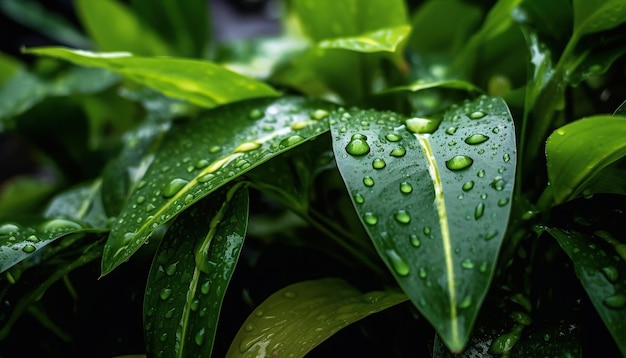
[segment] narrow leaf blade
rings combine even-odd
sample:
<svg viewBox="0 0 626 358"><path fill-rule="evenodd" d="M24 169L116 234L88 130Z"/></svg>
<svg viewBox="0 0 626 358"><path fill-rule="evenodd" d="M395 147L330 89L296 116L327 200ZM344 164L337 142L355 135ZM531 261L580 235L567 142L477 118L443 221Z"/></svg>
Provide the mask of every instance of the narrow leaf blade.
<svg viewBox="0 0 626 358"><path fill-rule="evenodd" d="M411 27L407 25L399 26L381 29L363 34L359 36L349 37L342 37L324 40L318 43L317 47L328 49L343 49L358 52L368 53L381 52L395 52L403 41L410 35Z"/></svg>
<svg viewBox="0 0 626 358"><path fill-rule="evenodd" d="M254 357L258 358L279 356L302 357L315 347L343 328L361 319L408 300L404 294L391 291L374 291L364 294L342 280L334 278L298 282L274 293L251 313L238 332L229 349L226 357Z"/></svg>
<svg viewBox="0 0 626 358"><path fill-rule="evenodd" d="M54 57L68 61L78 65L104 68L121 74L142 85L149 87L169 96L185 100L198 105L210 108L217 105L244 99L259 97L275 96L279 95L274 89L262 83L230 71L223 67L207 61L173 58L139 57L126 52L100 53L56 47L44 47L24 50L24 52L37 55Z"/></svg>
<svg viewBox="0 0 626 358"><path fill-rule="evenodd" d="M103 275L128 259L148 238L155 229L206 195L271 158L327 131L329 127L326 117L336 106L327 102L297 98L262 99L228 105L217 108L196 119L174 126L164 139L144 177L137 185L123 209L106 245L103 255Z"/></svg>
<svg viewBox="0 0 626 358"><path fill-rule="evenodd" d="M498 251L507 226L514 179L516 156L514 129L510 113L502 100L482 98L453 108L446 113L438 129L431 134L412 133L422 121L414 118L403 122L397 115L371 111L352 111L331 120L333 147L338 165L356 209L378 252L400 285L423 315L430 321L450 349L459 352L466 343L472 325L488 289L495 267ZM363 147L367 141L368 150L357 151Z"/></svg>
<svg viewBox="0 0 626 358"><path fill-rule="evenodd" d="M145 337L149 354L156 356L160 354L170 357L210 356L219 317L221 305L240 253L247 227L248 211L248 189L240 183L226 190L222 190L211 197L200 202L179 216L167 233L158 249L150 273L144 303Z"/></svg>

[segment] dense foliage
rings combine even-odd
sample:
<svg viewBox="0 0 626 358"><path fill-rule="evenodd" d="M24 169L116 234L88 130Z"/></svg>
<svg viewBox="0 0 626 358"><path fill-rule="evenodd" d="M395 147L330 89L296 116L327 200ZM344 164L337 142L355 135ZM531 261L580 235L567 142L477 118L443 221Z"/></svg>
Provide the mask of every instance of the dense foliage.
<svg viewBox="0 0 626 358"><path fill-rule="evenodd" d="M626 104L626 7L621 0L501 0L497 1L429 0L286 0L280 3L282 30L279 35L217 42L209 33L209 8L205 1L74 0L80 30L31 1L6 0L1 7L5 14L55 39L62 46L22 48L29 65L8 55L0 55L0 139L19 149L13 159L29 165L3 181L0 194L0 355L110 356L135 353L158 357L224 356L241 357L358 355L367 356L541 356L575 357L599 350L626 357L626 183Z"/></svg>

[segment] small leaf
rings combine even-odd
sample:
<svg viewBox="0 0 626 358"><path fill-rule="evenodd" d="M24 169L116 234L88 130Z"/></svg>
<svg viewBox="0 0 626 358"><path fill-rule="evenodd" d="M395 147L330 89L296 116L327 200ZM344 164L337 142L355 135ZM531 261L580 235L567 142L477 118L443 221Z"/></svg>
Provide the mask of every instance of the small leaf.
<svg viewBox="0 0 626 358"><path fill-rule="evenodd" d="M273 357L278 356L303 357L315 347L343 328L365 317L406 301L407 297L403 294L391 291L374 291L364 294L340 279L328 278L296 283L274 293L256 308L243 324L232 343L225 357Z"/></svg>
<svg viewBox="0 0 626 358"><path fill-rule="evenodd" d="M221 190L213 196L198 203L179 216L169 229L157 251L150 272L144 303L145 338L150 356L185 357L210 357L222 302L239 256L246 232L248 211L248 193L246 188L239 183L227 190Z"/></svg>
<svg viewBox="0 0 626 358"><path fill-rule="evenodd" d="M49 56L65 60L81 66L99 67L119 73L140 84L154 89L168 96L179 98L204 107L213 107L217 105L244 99L268 96L278 96L277 92L265 84L237 74L211 62L176 58L137 57L125 52L107 53L100 53L69 49L58 47L44 47L23 50L27 53L43 56Z"/></svg>
<svg viewBox="0 0 626 358"><path fill-rule="evenodd" d="M498 251L506 230L511 203L516 157L514 126L508 109L502 100L481 98L450 109L437 129L436 122L420 118L402 119L396 114L355 110L342 114L338 111L331 120L333 148L339 169L358 213L379 254L400 285L423 315L428 319L451 350L459 352L467 341L475 318L488 289L496 264Z"/></svg>
<svg viewBox="0 0 626 358"><path fill-rule="evenodd" d="M58 195L51 200L44 212L44 217L49 218L65 218L77 221L82 222L93 228L105 228L107 219L102 202L102 183L99 179L89 183L85 183L64 192Z"/></svg>
<svg viewBox="0 0 626 358"><path fill-rule="evenodd" d="M614 339L622 354L626 354L626 274L626 264L612 247L596 237L583 234L579 232L550 227L546 229L557 241L573 262L575 271L595 308Z"/></svg>
<svg viewBox="0 0 626 358"><path fill-rule="evenodd" d="M621 0L573 0L574 18L574 35L580 37L586 34L607 30L617 26L622 23L626 22L626 4Z"/></svg>
<svg viewBox="0 0 626 358"><path fill-rule="evenodd" d="M331 49L343 49L358 52L368 53L377 52L396 52L400 44L407 38L411 31L411 27L407 25L381 29L363 34L359 36L349 37L342 37L323 40L316 45L320 48Z"/></svg>
<svg viewBox="0 0 626 358"><path fill-rule="evenodd" d="M626 155L626 145L622 134L626 132L626 117L595 116L581 119L566 125L558 129L551 134L546 143L546 152L548 175L556 204L572 199L583 193L590 181L596 176L601 175L601 171Z"/></svg>
<svg viewBox="0 0 626 358"><path fill-rule="evenodd" d="M126 260L145 242L154 230L194 203L218 188L271 158L327 131L329 127L327 116L336 106L326 102L296 98L262 99L223 106L215 109L198 118L174 126L164 139L147 171L131 195L113 229L103 255L103 274L107 273Z"/></svg>

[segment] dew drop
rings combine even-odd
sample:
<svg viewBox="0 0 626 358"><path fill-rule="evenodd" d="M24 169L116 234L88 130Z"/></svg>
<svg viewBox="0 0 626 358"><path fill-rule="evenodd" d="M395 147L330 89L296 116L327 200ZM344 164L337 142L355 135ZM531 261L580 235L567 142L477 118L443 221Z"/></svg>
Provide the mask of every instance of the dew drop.
<svg viewBox="0 0 626 358"><path fill-rule="evenodd" d="M360 193L359 195L358 193L354 195L354 199L355 203L360 204L364 203L364 198Z"/></svg>
<svg viewBox="0 0 626 358"><path fill-rule="evenodd" d="M386 139L391 142L397 142L401 140L403 138L400 135L392 133L385 135L385 137Z"/></svg>
<svg viewBox="0 0 626 358"><path fill-rule="evenodd" d="M494 238L498 235L498 231L496 230L490 230L492 231L488 231L485 235L485 240L490 240Z"/></svg>
<svg viewBox="0 0 626 358"><path fill-rule="evenodd" d="M190 309L194 312L196 312L198 309L199 305L199 301L198 299L194 299L191 303L190 305Z"/></svg>
<svg viewBox="0 0 626 358"><path fill-rule="evenodd" d="M510 155L505 153L503 156L503 161L505 162L509 162L510 160Z"/></svg>
<svg viewBox="0 0 626 358"><path fill-rule="evenodd" d="M1 226L0 227L0 235L8 235L16 232L20 229L19 228L18 226L13 224L8 223Z"/></svg>
<svg viewBox="0 0 626 358"><path fill-rule="evenodd" d="M204 294L208 294L209 293L210 285L210 281L206 281L206 282L202 284L200 288L202 293Z"/></svg>
<svg viewBox="0 0 626 358"><path fill-rule="evenodd" d="M490 186L494 189L498 191L502 191L503 190L506 183L502 177L500 176L495 177L490 184Z"/></svg>
<svg viewBox="0 0 626 358"><path fill-rule="evenodd" d="M159 295L162 300L166 300L171 296L172 290L169 288L165 288L161 290Z"/></svg>
<svg viewBox="0 0 626 358"><path fill-rule="evenodd" d="M232 151L235 153L241 153L251 151L257 149L261 146L261 143L255 142L244 142L238 146Z"/></svg>
<svg viewBox="0 0 626 358"><path fill-rule="evenodd" d="M445 131L446 134L450 135L454 135L458 129L458 127L448 127Z"/></svg>
<svg viewBox="0 0 626 358"><path fill-rule="evenodd" d="M446 166L449 170L456 171L458 171L466 169L472 165L473 163L473 159L467 156L463 155L458 155L450 159L445 162Z"/></svg>
<svg viewBox="0 0 626 358"><path fill-rule="evenodd" d="M410 132L419 134L432 133L436 130L439 124L438 121L426 118L415 117L407 119L405 123L406 127Z"/></svg>
<svg viewBox="0 0 626 358"><path fill-rule="evenodd" d="M426 268L421 266L418 272L418 276L422 279L426 279L427 275L428 277L428 272Z"/></svg>
<svg viewBox="0 0 626 358"><path fill-rule="evenodd" d="M382 169L386 167L386 163L383 159L379 158L375 158L372 163L372 167L377 170L378 170Z"/></svg>
<svg viewBox="0 0 626 358"><path fill-rule="evenodd" d="M394 157L402 157L406 154L406 150L404 147L400 146L395 148L391 151L390 155Z"/></svg>
<svg viewBox="0 0 626 358"><path fill-rule="evenodd" d="M215 154L221 151L222 149L222 147L220 146L213 146L209 148L209 153L214 154Z"/></svg>
<svg viewBox="0 0 626 358"><path fill-rule="evenodd" d="M370 151L370 147L367 141L367 137L363 135L359 134L352 135L352 137L350 142L346 145L345 149L347 153L353 156L360 156L368 154Z"/></svg>
<svg viewBox="0 0 626 358"><path fill-rule="evenodd" d="M409 224L411 220L411 218L409 214L406 210L400 209L402 210L398 210L394 215L394 217L396 221L402 224Z"/></svg>
<svg viewBox="0 0 626 358"><path fill-rule="evenodd" d="M474 181L467 181L469 182L465 182L462 186L462 190L466 192L472 190L474 186Z"/></svg>
<svg viewBox="0 0 626 358"><path fill-rule="evenodd" d="M205 183L211 180L215 177L215 175L211 173L210 173L203 175L198 178L197 181L200 183Z"/></svg>
<svg viewBox="0 0 626 358"><path fill-rule="evenodd" d="M173 264L168 265L165 269L166 274L170 276L174 275L176 271L177 267L177 263L173 263Z"/></svg>
<svg viewBox="0 0 626 358"><path fill-rule="evenodd" d="M477 220L483 216L485 207L484 203L480 202L475 208L474 214L474 218Z"/></svg>
<svg viewBox="0 0 626 358"><path fill-rule="evenodd" d="M410 273L410 268L407 262L394 250L386 250L387 257L388 257L394 270L398 275L402 276L406 276Z"/></svg>
<svg viewBox="0 0 626 358"><path fill-rule="evenodd" d="M249 118L254 120L262 118L264 116L264 112L262 110L258 109L254 109L249 112Z"/></svg>
<svg viewBox="0 0 626 358"><path fill-rule="evenodd" d="M426 226L423 229L423 231L424 235L429 236L430 236L432 231L430 227Z"/></svg>
<svg viewBox="0 0 626 358"><path fill-rule="evenodd" d="M363 217L364 222L369 225L376 225L378 221L378 219L374 214L370 212L366 212Z"/></svg>
<svg viewBox="0 0 626 358"><path fill-rule="evenodd" d="M29 245L25 245L22 249L23 252L27 253L31 253L35 251L36 249L37 248L33 245L27 244Z"/></svg>
<svg viewBox="0 0 626 358"><path fill-rule="evenodd" d="M61 230L75 230L80 229L82 228L80 224L68 220L62 219L52 219L43 225L42 229L46 231Z"/></svg>
<svg viewBox="0 0 626 358"><path fill-rule="evenodd" d="M136 199L136 203L138 204L142 204L145 200L146 198L144 196L140 196Z"/></svg>
<svg viewBox="0 0 626 358"><path fill-rule="evenodd" d="M462 299L458 306L459 308L464 309L470 307L472 304L472 297L468 295Z"/></svg>
<svg viewBox="0 0 626 358"><path fill-rule="evenodd" d="M499 127L495 127L492 129L492 133L497 134L498 134L500 130Z"/></svg>
<svg viewBox="0 0 626 358"><path fill-rule="evenodd" d="M152 203L148 203L145 208L147 213L148 212L149 212L155 209L156 207Z"/></svg>
<svg viewBox="0 0 626 358"><path fill-rule="evenodd" d="M615 283L618 281L619 277L619 273L617 269L613 266L608 266L601 269L602 274L606 277L609 282Z"/></svg>
<svg viewBox="0 0 626 358"><path fill-rule="evenodd" d="M402 192L404 194L410 194L413 190L413 189L412 185L408 182L405 181L400 183L400 192Z"/></svg>
<svg viewBox="0 0 626 358"><path fill-rule="evenodd" d="M489 138L488 136L481 134L473 134L464 139L464 142L470 145L475 145L480 144L486 142Z"/></svg>
<svg viewBox="0 0 626 358"><path fill-rule="evenodd" d="M413 234L408 238L410 238L410 242L413 247L417 247L416 248L421 246L421 241L417 235Z"/></svg>
<svg viewBox="0 0 626 358"><path fill-rule="evenodd" d="M311 117L316 120L320 120L326 118L329 114L329 112L325 110L321 109L317 109L312 113Z"/></svg>
<svg viewBox="0 0 626 358"><path fill-rule="evenodd" d="M205 333L205 329L203 326L196 334L194 338L195 343L199 346L200 346L204 343Z"/></svg>
<svg viewBox="0 0 626 358"><path fill-rule="evenodd" d="M484 118L486 115L486 113L481 111L476 111L469 114L469 118L474 120Z"/></svg>
<svg viewBox="0 0 626 358"><path fill-rule="evenodd" d="M165 197L171 197L175 195L177 193L189 183L187 180L179 178L175 178L163 187L162 194Z"/></svg>
<svg viewBox="0 0 626 358"><path fill-rule="evenodd" d="M465 269L473 269L475 265L474 264L470 259L463 259L465 260L461 261L461 267Z"/></svg>
<svg viewBox="0 0 626 358"><path fill-rule="evenodd" d="M292 146L299 143L303 141L305 139L301 136L297 135L294 135L284 139L280 142L279 146L284 148Z"/></svg>
<svg viewBox="0 0 626 358"><path fill-rule="evenodd" d="M374 185L374 181L372 177L370 176L365 176L363 179L363 181L364 185L368 187L372 187Z"/></svg>
<svg viewBox="0 0 626 358"><path fill-rule="evenodd" d="M610 296L606 297L603 301L604 305L610 308L615 309L619 309L623 308L626 304L626 295L620 293Z"/></svg>
<svg viewBox="0 0 626 358"><path fill-rule="evenodd" d="M480 178L483 178L485 175L485 171L486 170L482 169L477 172L477 176Z"/></svg>
<svg viewBox="0 0 626 358"><path fill-rule="evenodd" d="M167 340L168 334L166 333L162 333L164 334L161 334L159 338L161 342L165 342Z"/></svg>
<svg viewBox="0 0 626 358"><path fill-rule="evenodd" d="M30 235L26 240L30 242L36 243L40 241L38 237L34 235Z"/></svg>

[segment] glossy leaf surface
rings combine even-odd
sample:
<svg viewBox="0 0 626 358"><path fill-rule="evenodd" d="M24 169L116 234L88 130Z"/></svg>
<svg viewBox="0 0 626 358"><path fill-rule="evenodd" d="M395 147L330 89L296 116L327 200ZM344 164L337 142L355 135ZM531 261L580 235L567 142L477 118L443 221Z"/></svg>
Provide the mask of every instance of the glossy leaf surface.
<svg viewBox="0 0 626 358"><path fill-rule="evenodd" d="M587 184L596 176L601 175L601 171L609 165L626 156L626 143L623 135L626 131L626 117L597 116L582 119L563 126L551 134L546 143L546 152L548 171L548 175L556 204L572 199L580 195L587 188Z"/></svg>
<svg viewBox="0 0 626 358"><path fill-rule="evenodd" d="M150 166L125 205L113 229L103 255L103 274L107 273L130 257L148 238L155 229L203 197L242 174L275 156L290 149L306 140L311 139L328 130L327 116L336 106L326 102L296 98L262 99L222 106L206 113L202 116L175 126L165 137Z"/></svg>
<svg viewBox="0 0 626 358"><path fill-rule="evenodd" d="M443 80L441 81L417 81L408 85L393 87L385 89L378 93L385 93L403 91L407 91L416 92L427 89L436 88L455 89L478 93L482 90L471 83L460 80Z"/></svg>
<svg viewBox="0 0 626 358"><path fill-rule="evenodd" d="M248 189L240 183L226 190L222 190L211 197L201 201L179 216L169 229L158 249L149 275L144 304L145 337L149 354L153 356L173 357L210 356L223 298L236 265L246 232L248 211Z"/></svg>
<svg viewBox="0 0 626 358"><path fill-rule="evenodd" d="M251 313L240 329L232 343L226 357L254 357L259 358L280 356L303 357L312 349L343 328L361 319L407 300L405 294L389 291L374 291L364 294L344 281L336 278L328 278L297 283L277 291L268 298Z"/></svg>
<svg viewBox="0 0 626 358"><path fill-rule="evenodd" d="M574 35L580 36L613 28L626 21L626 4L621 0L573 0L574 20Z"/></svg>
<svg viewBox="0 0 626 358"><path fill-rule="evenodd" d="M402 119L399 115L370 111L338 112L332 119L333 147L338 165L356 209L378 252L400 285L423 315L428 319L451 350L460 351L467 341L472 325L487 291L494 271L498 252L508 221L515 169L516 153L513 121L503 100L483 98L449 109L437 130L433 123L419 118Z"/></svg>
<svg viewBox="0 0 626 358"><path fill-rule="evenodd" d="M37 48L25 50L26 53L57 58L65 60L81 66L99 67L119 73L140 84L154 89L166 95L185 100L204 107L213 107L217 105L244 99L279 95L276 91L267 85L249 78L242 76L213 63L206 61L172 58L138 57L126 52L104 53L99 53L55 47Z"/></svg>
<svg viewBox="0 0 626 358"><path fill-rule="evenodd" d="M609 245L598 237L584 234L574 231L569 231L557 228L545 228L554 237L573 262L574 269L595 308L613 337L622 354L626 354L626 278L623 274L626 270L626 264L623 258L616 251L614 246Z"/></svg>
<svg viewBox="0 0 626 358"><path fill-rule="evenodd" d="M316 45L321 48L343 49L358 52L370 53L373 52L395 52L400 44L407 38L411 30L409 25L386 28L366 33L360 36L348 37L342 37L323 40Z"/></svg>

